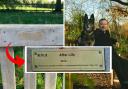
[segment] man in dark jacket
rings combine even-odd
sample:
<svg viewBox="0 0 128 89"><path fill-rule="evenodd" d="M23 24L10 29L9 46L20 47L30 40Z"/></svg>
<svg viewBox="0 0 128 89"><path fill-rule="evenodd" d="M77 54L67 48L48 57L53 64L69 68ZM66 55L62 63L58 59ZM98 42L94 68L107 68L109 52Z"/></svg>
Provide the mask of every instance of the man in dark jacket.
<svg viewBox="0 0 128 89"><path fill-rule="evenodd" d="M99 28L94 31L94 37L95 41L94 46L112 46L112 67L115 71L121 84L121 89L128 89L128 84L124 82L128 82L128 78L126 77L128 74L128 70L127 73L124 73L126 68L123 67L126 66L124 67L128 66L128 61L123 59L119 56L118 55L115 50L113 46L115 44L117 44L117 40L113 38L110 37L110 34L108 28L108 21L106 19L103 19L99 20Z"/></svg>
<svg viewBox="0 0 128 89"><path fill-rule="evenodd" d="M113 46L113 44L116 44L117 40L110 37L110 34L108 28L108 21L106 19L102 19L100 20L99 21L99 29L96 29L94 32L95 44L93 45L98 46Z"/></svg>

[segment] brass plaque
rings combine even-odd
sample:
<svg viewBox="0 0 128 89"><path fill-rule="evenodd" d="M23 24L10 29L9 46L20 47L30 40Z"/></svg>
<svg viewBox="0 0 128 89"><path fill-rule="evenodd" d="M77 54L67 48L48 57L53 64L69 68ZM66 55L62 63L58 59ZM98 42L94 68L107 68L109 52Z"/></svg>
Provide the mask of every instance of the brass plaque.
<svg viewBox="0 0 128 89"><path fill-rule="evenodd" d="M33 49L32 52L32 67L33 71L39 71L43 72L48 71L52 72L57 71L62 71L64 72L69 71L73 72L74 71L84 71L105 70L104 52L104 48L90 48L92 47L88 48L84 47L80 48L75 47L73 48L43 48Z"/></svg>

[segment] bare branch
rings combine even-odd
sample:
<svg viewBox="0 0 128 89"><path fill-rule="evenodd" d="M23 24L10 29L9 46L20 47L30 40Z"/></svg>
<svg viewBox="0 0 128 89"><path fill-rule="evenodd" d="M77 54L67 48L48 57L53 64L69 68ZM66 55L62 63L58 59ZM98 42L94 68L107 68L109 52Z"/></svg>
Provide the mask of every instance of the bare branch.
<svg viewBox="0 0 128 89"><path fill-rule="evenodd" d="M124 2L120 0L109 0L112 1L117 2L123 5L128 6L128 2Z"/></svg>

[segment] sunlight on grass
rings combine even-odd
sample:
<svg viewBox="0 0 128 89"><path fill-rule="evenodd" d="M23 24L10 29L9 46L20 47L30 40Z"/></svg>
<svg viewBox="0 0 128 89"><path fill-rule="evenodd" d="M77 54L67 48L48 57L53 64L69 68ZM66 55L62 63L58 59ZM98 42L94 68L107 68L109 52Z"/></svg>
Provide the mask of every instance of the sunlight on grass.
<svg viewBox="0 0 128 89"><path fill-rule="evenodd" d="M14 9L19 10L31 10L29 11L34 10L51 10L51 11L55 9L49 8L43 8L39 7L41 8L37 7L39 8L32 7L24 6L22 7L18 6ZM8 8L4 7L0 7L0 10L6 10Z"/></svg>

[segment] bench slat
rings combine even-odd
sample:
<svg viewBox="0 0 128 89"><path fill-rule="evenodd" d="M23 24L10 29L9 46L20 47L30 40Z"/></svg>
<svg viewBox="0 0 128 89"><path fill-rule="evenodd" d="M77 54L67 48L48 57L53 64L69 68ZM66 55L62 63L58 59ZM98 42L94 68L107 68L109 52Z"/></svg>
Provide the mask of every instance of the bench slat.
<svg viewBox="0 0 128 89"><path fill-rule="evenodd" d="M7 59L5 52L5 48L0 48L0 52L1 66L2 79L3 85L3 89L16 89L16 85L15 72L15 68L14 64ZM9 48L9 51L12 56L14 56L14 53L13 48Z"/></svg>

